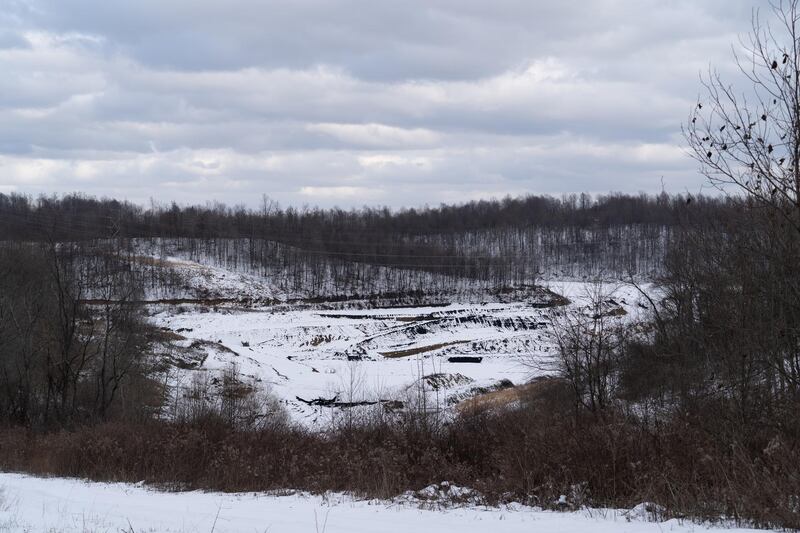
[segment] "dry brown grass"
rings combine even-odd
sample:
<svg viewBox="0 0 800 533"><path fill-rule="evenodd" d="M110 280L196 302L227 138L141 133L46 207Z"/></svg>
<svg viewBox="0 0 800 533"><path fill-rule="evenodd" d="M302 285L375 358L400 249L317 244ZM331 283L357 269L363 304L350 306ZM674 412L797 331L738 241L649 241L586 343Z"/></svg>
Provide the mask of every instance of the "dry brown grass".
<svg viewBox="0 0 800 533"><path fill-rule="evenodd" d="M771 453L761 452L763 442L751 450L741 443L716 439L705 430L708 420L666 419L658 432L621 413L609 412L604 417L576 416L567 385L554 378L485 396L483 405L520 399L517 405L502 409L467 409L446 425L417 412L404 411L396 418L359 418L348 426L334 426L323 432L311 432L283 424L269 425L264 429L244 430L211 413L181 424L161 421L119 422L46 433L10 428L0 431L0 469L113 481L141 481L178 490L264 491L290 487L314 492L349 491L360 496L386 498L444 480L477 489L491 502L520 501L550 508L562 493L568 495L568 505L627 508L646 500L666 506L666 515L715 520L726 517L766 527L798 528L800 519L791 497L800 490L795 468L800 458L789 442L768 443Z"/></svg>
<svg viewBox="0 0 800 533"><path fill-rule="evenodd" d="M155 329L151 332L150 337L154 342L168 342L181 341L186 340L186 337L176 332L171 330L161 329Z"/></svg>
<svg viewBox="0 0 800 533"><path fill-rule="evenodd" d="M542 388L542 381L536 381L529 383L477 395L461 402L456 405L456 410L461 414L469 414L484 410L493 410L507 407L515 405L522 400Z"/></svg>

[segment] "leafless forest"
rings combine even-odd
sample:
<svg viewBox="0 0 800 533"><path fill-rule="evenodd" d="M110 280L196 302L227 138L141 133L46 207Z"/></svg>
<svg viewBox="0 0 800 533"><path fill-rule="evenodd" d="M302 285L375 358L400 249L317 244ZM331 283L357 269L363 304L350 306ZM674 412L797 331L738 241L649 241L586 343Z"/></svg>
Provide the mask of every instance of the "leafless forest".
<svg viewBox="0 0 800 533"><path fill-rule="evenodd" d="M283 209L265 197L259 207L152 205L148 207L78 195L33 198L0 194L0 444L0 468L105 480L145 481L176 489L263 490L289 487L387 497L445 479L478 489L494 501L520 501L552 508L558 505L620 507L655 501L666 516L715 520L725 517L756 526L800 528L800 144L800 62L797 1L775 8L783 26L767 31L756 18L749 56L739 59L755 97L743 98L713 72L705 78L705 92L686 122L684 137L703 174L722 191L714 195L532 196L417 209ZM588 308L569 308L567 299L552 299L555 374L523 384L519 401L502 407L478 403L447 418L417 405L361 412L316 432L294 424L265 391L227 373L210 399L190 398L165 417L164 357L173 339L148 321L149 305L321 305L335 310L355 301L360 305L436 304L467 300L513 300L554 279L596 281ZM185 280L166 258L177 254L264 279L283 292L283 301L185 291ZM610 281L636 286L646 302L638 320L613 321L604 285Z"/></svg>

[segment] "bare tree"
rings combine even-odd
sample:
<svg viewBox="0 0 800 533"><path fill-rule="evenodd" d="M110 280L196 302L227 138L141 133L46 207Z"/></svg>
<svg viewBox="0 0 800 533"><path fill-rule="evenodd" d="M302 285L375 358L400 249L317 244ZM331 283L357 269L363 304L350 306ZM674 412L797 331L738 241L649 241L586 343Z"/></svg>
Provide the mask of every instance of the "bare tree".
<svg viewBox="0 0 800 533"><path fill-rule="evenodd" d="M757 10L752 17L752 33L740 41L742 51L733 50L736 62L746 82L743 93L724 80L717 71L711 70L702 82L706 94L696 105L684 130L692 156L700 163L700 170L713 184L727 191L743 192L748 199L765 208L800 233L800 0L779 0L770 4L774 22L764 21Z"/></svg>
<svg viewBox="0 0 800 533"><path fill-rule="evenodd" d="M617 375L629 334L629 329L621 325L618 316L619 307L614 304L612 289L600 280L588 286L583 297L585 305L568 308L554 317L553 329L557 350L554 360L555 371L569 383L574 393L576 404L595 414L601 414L613 401L618 380Z"/></svg>
<svg viewBox="0 0 800 533"><path fill-rule="evenodd" d="M701 336L706 356L714 351L709 346L736 339L732 347L725 347L720 353L733 353L753 344L747 340L759 339L758 343L742 356L745 363L737 363L736 389L741 389L744 405L752 383L769 383L769 396L783 398L788 393L794 397L800 389L800 229L800 0L778 0L770 4L771 17L766 21L756 10L752 19L752 32L740 41L742 51L733 53L745 82L744 93L725 82L717 72L711 71L703 81L706 94L697 104L684 130L692 154L711 183L736 196L740 211L715 235L708 235L709 224L683 232L693 253L666 267L672 277L672 286L692 287L683 307L692 311L711 306L716 312L705 316L689 313L679 319L691 328L705 321ZM726 312L725 298L745 300L739 307L746 310L757 310L746 320L741 318L736 331L712 340L707 332L709 319Z"/></svg>

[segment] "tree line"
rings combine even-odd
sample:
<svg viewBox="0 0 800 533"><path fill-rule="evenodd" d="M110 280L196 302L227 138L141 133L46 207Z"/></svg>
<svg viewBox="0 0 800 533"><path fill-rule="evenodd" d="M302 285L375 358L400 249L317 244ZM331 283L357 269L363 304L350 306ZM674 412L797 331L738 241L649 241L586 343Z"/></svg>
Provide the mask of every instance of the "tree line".
<svg viewBox="0 0 800 533"><path fill-rule="evenodd" d="M649 276L659 270L675 230L687 217L716 219L715 213L736 209L735 202L717 197L673 195L632 195L614 194L593 198L586 194L561 197L530 196L417 209L390 210L386 208L338 209L282 208L265 197L258 208L230 207L215 202L205 206L151 205L147 208L130 203L75 195L35 198L14 194L0 196L0 241L27 241L146 240L152 244L170 239L193 256L202 251L222 266L246 267L249 271L279 279L287 290L315 289L367 293L378 289L396 291L405 286L455 288L467 281L480 288L531 285L541 276Z"/></svg>
<svg viewBox="0 0 800 533"><path fill-rule="evenodd" d="M5 423L24 425L30 427L66 426L92 420L104 420L113 412L119 413L129 408L139 409L132 385L146 375L152 362L148 355L150 326L143 319L140 308L130 304L141 298L142 291L126 262L108 250L81 243L41 243L17 242L0 245L0 419ZM103 305L87 305L88 298L102 298Z"/></svg>

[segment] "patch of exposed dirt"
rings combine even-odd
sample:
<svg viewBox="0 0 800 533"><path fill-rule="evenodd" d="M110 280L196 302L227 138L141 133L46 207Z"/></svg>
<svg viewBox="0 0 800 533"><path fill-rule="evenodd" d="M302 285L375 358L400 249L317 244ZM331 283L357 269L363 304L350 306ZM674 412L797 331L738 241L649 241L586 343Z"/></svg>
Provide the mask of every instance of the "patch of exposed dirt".
<svg viewBox="0 0 800 533"><path fill-rule="evenodd" d="M615 317L624 316L628 314L626 310L622 307L621 306L612 309L605 314L610 317Z"/></svg>
<svg viewBox="0 0 800 533"><path fill-rule="evenodd" d="M408 316L398 316L394 319L401 322L410 322L427 321L436 319L437 317L431 314L426 315Z"/></svg>
<svg viewBox="0 0 800 533"><path fill-rule="evenodd" d="M320 345L324 343L329 343L333 341L333 336L329 334L327 335L316 335L312 337L308 344L315 347Z"/></svg>
<svg viewBox="0 0 800 533"><path fill-rule="evenodd" d="M176 332L166 328L160 328L160 329L151 331L149 335L149 341L165 343L169 342L186 340L186 337Z"/></svg>
<svg viewBox="0 0 800 533"><path fill-rule="evenodd" d="M412 348L403 350L399 350L387 352L378 352L386 358L398 358L411 356L436 350L449 346L467 343L472 341L451 341L453 342L442 343Z"/></svg>
<svg viewBox="0 0 800 533"><path fill-rule="evenodd" d="M423 378L426 384L434 391L451 388L471 383L475 380L459 373L450 374L446 373L429 374Z"/></svg>

